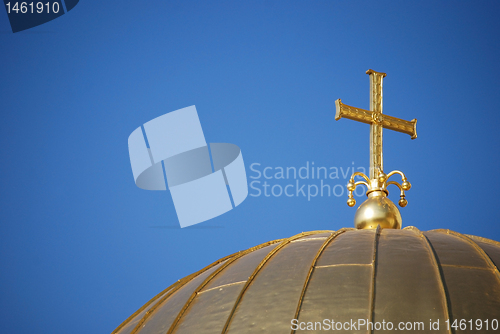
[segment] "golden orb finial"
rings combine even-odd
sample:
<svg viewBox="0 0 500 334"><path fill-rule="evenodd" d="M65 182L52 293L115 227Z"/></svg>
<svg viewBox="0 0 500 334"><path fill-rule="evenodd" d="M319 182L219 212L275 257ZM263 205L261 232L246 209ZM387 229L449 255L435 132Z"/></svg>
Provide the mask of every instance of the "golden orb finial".
<svg viewBox="0 0 500 334"><path fill-rule="evenodd" d="M383 168L382 141L382 130L385 128L408 134L414 139L417 137L416 130L416 119L407 121L382 114L382 80L387 74L369 70L365 73L370 74L370 110L364 110L343 104L340 99L336 100L336 114L335 119L346 118L357 121L370 124L370 177L360 172L354 172L347 185L348 193L348 206L353 207L356 203L353 193L358 185L365 185L368 189L366 193L369 198L360 205L355 214L355 227L359 229L373 229L378 227L398 229L402 228L402 220L398 208L387 198L388 192L386 188L390 185L396 185L400 191L400 199L398 203L400 207L405 207L408 202L405 197L405 191L410 190L411 186L406 177L401 171L395 170L385 175ZM399 174L402 178L401 184L395 181L388 181L393 174ZM362 177L365 181L355 181L355 176Z"/></svg>
<svg viewBox="0 0 500 334"><path fill-rule="evenodd" d="M354 223L356 228L361 229L375 229L379 224L381 228L401 229L402 223L402 219L399 210L383 191L375 191L368 194L368 199L359 206L355 214Z"/></svg>

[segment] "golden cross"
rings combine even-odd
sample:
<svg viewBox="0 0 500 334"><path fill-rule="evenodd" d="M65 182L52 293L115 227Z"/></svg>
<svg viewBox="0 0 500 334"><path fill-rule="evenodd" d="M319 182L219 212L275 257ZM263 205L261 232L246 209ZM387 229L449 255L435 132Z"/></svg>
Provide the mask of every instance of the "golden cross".
<svg viewBox="0 0 500 334"><path fill-rule="evenodd" d="M382 134L383 127L384 128L408 134L414 139L417 137L416 128L416 124L417 120L407 121L383 114L382 111L382 83L386 73L377 72L370 69L366 72L370 77L370 111L346 105L342 103L340 99L336 100L336 112L335 121L341 118L345 118L365 123L370 124L370 179L375 179L379 173L383 173Z"/></svg>

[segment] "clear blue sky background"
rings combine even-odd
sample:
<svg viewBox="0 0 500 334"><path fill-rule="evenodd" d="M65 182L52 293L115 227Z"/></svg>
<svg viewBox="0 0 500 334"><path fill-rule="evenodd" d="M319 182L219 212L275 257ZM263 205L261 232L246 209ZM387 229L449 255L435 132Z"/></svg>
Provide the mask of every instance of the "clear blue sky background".
<svg viewBox="0 0 500 334"><path fill-rule="evenodd" d="M361 108L369 108L369 77L364 73L368 69L389 73L384 81L384 113L406 119L418 118L418 140L400 133L384 132L385 170L402 169L414 186L407 194L409 205L401 210L404 226L413 225L423 230L443 228L500 240L498 215L500 120L499 104L500 42L500 3L493 1L426 1L422 2L326 1L279 2L98 1L82 0L73 10L52 22L13 35L5 11L0 10L0 143L1 157L0 218L0 322L3 333L108 333L152 297L172 283L226 255L274 239L291 236L302 231L351 227L355 210L346 206L346 194L340 197L248 197L239 207L217 218L186 229L180 229L169 192L144 191L134 186L126 140L135 128L159 115L195 104L208 142L232 142L241 148L249 177L257 175L248 168L253 162L265 167L301 167L313 162L317 166L349 168L369 165L368 125L346 120L334 121L336 99ZM339 179L325 181L332 186L346 184L341 174ZM269 180L269 184L295 184L296 180ZM306 184L319 184L318 180L299 180ZM397 202L397 190L389 195Z"/></svg>

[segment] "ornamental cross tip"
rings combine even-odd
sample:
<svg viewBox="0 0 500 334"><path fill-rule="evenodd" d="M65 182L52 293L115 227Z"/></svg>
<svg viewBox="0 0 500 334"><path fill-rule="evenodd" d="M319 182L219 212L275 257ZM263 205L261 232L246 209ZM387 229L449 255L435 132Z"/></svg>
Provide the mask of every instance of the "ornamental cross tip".
<svg viewBox="0 0 500 334"><path fill-rule="evenodd" d="M336 107L335 121L344 118L370 124L370 173L369 177L359 172L354 173L351 177L347 186L349 192L347 204L352 207L356 202L353 196L353 192L358 185L366 185L368 200L359 207L355 219L355 225L359 228L376 228L378 224L383 228L401 228L401 218L397 208L386 196L388 195L387 186L392 184L397 186L400 190L399 206L406 207L405 191L410 189L411 185L404 174L397 170L385 174L383 170L382 138L384 128L408 134L413 139L417 138L416 127L417 120L408 121L383 114L382 101L383 101L382 84L386 73L377 72L370 69L366 72L370 77L370 111L343 104L340 99L335 101ZM402 178L401 184L395 181L388 181L393 174L399 174ZM355 176L362 177L365 181L354 181Z"/></svg>

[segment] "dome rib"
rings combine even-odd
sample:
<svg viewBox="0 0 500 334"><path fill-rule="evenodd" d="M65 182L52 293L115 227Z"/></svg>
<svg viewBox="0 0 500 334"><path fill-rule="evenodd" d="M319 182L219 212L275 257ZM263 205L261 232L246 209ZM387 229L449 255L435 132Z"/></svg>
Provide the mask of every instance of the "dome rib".
<svg viewBox="0 0 500 334"><path fill-rule="evenodd" d="M500 273L499 269L500 263L500 254L496 254L495 258L491 257L496 253L490 254L490 250L486 250L491 248L500 247L500 242L493 240L477 236L469 235L463 235L467 237L471 240L471 241L477 244L484 252L487 257L491 260L492 264L495 268L500 281ZM482 245L478 244L478 242L484 244L484 246L488 249L485 249Z"/></svg>
<svg viewBox="0 0 500 334"><path fill-rule="evenodd" d="M303 299L309 283L311 277L315 267L318 259L321 255L326 247L339 235L345 232L354 229L352 228L343 228L335 232L333 232L325 241L318 251L313 260L308 273L300 296L295 314L294 319L298 319ZM290 334L294 334L296 331L292 329Z"/></svg>
<svg viewBox="0 0 500 334"><path fill-rule="evenodd" d="M382 229L378 240L375 289L375 305L373 313L373 323L384 320L396 323L400 321L409 322L420 322L424 320L434 319L443 322L448 316L445 297L442 293L441 279L439 274L436 270L433 261L433 255L417 229L396 230ZM448 333L448 331L442 326L439 333Z"/></svg>
<svg viewBox="0 0 500 334"><path fill-rule="evenodd" d="M165 301L172 295L197 276L219 264L234 256L239 253L235 253L225 257L196 272L181 279L176 282L169 287L165 291L172 289L147 311L134 328L131 332L131 334L137 333L148 318L155 310L155 309ZM152 299L155 299L163 293L161 293ZM118 331L118 327L117 329L112 333L116 333Z"/></svg>
<svg viewBox="0 0 500 334"><path fill-rule="evenodd" d="M378 225L376 229L374 239L373 254L371 266L372 266L372 275L370 284L370 289L369 312L369 322L373 322L374 315L375 311L375 301L376 285L377 263L377 253L378 247L381 231L380 225Z"/></svg>
<svg viewBox="0 0 500 334"><path fill-rule="evenodd" d="M132 320L149 306L162 297L162 298L151 307L138 322L130 334L136 334L140 330L141 326L154 311L157 307L167 300L173 294L194 278L217 265L243 252L250 252L282 241L285 239L279 239L271 241L253 247L249 249L231 254L216 261L198 271L187 276L175 282L154 297L129 317L110 334L116 334L132 321ZM167 291L169 294L164 295Z"/></svg>
<svg viewBox="0 0 500 334"><path fill-rule="evenodd" d="M496 246L500 246L500 242L490 239L478 236L471 235L467 234L463 234L473 240L475 242L476 242L475 240L489 244L495 245Z"/></svg>
<svg viewBox="0 0 500 334"><path fill-rule="evenodd" d="M467 236L463 234L454 231L448 230L448 234L456 235L467 242L472 245L488 264L495 273L498 279L500 280L500 273L497 267L489 256L477 243Z"/></svg>
<svg viewBox="0 0 500 334"><path fill-rule="evenodd" d="M167 334L171 334L175 329L180 319L191 304L200 291L216 276L226 268L234 262L243 256L248 254L256 250L279 242L274 241L266 243L260 245L237 253L230 258L222 265L207 277L193 292L180 311L167 332ZM284 241L280 242L283 243Z"/></svg>
<svg viewBox="0 0 500 334"><path fill-rule="evenodd" d="M303 232L299 234L286 239L285 239L269 253L263 259L256 268L248 279L243 287L240 292L234 304L223 328L220 334L226 334L232 320L235 312L245 292L248 288L251 283L260 271L271 258L280 250L288 244L293 241L309 235L319 234L333 231L314 231L310 232Z"/></svg>
<svg viewBox="0 0 500 334"><path fill-rule="evenodd" d="M445 287L446 285L444 279L444 275L441 266L439 265L439 261L437 255L428 238L424 235L422 231L414 227L412 227L414 231L418 231L421 238L423 239L431 257L431 261L436 272L436 276L440 279L438 280L443 299L445 300L444 307L445 305L445 312L449 321L452 319L451 308L451 303L449 293ZM451 327L448 332L448 333L452 334Z"/></svg>
<svg viewBox="0 0 500 334"><path fill-rule="evenodd" d="M146 320L149 315L153 311L152 308L160 304L176 291L180 288L191 279L198 275L223 261L228 258L229 258L235 254L232 254L216 261L208 266L175 282L162 291L156 295L150 300L130 316L110 334L116 334L132 322L139 315L145 310L148 311L140 318L138 323L130 333L136 333L138 327ZM158 302L148 309L148 307L158 300L158 299L163 296ZM169 292L168 295L163 295L167 292Z"/></svg>
<svg viewBox="0 0 500 334"><path fill-rule="evenodd" d="M447 296L446 301L448 308L448 317L451 322L456 319L466 319L493 318L498 317L498 311L500 304L500 276L494 262L481 246L471 239L460 233L446 229L436 229L424 233L433 249L440 271L441 277ZM496 252L500 251L497 247Z"/></svg>

